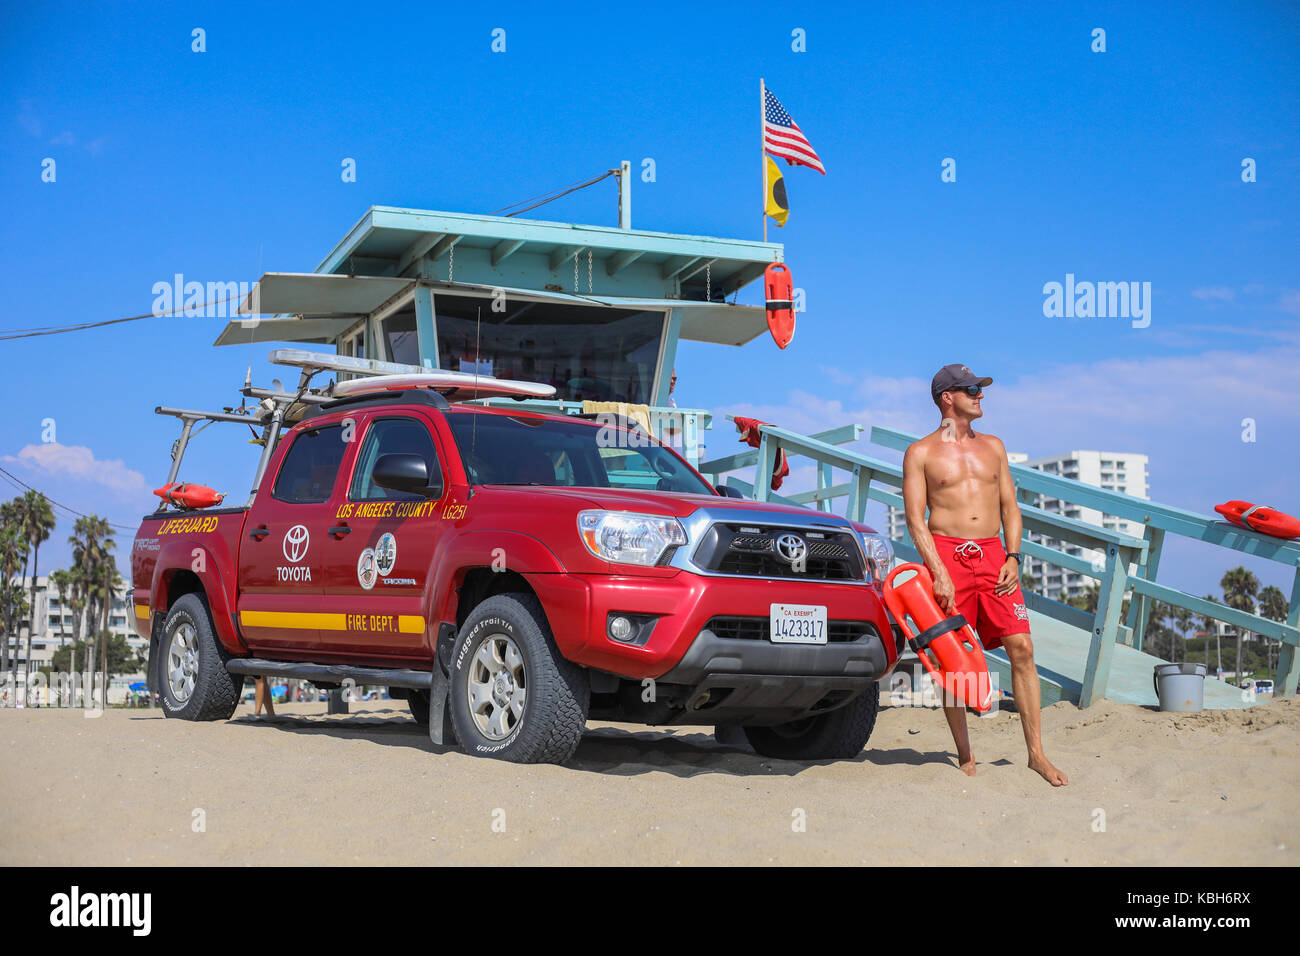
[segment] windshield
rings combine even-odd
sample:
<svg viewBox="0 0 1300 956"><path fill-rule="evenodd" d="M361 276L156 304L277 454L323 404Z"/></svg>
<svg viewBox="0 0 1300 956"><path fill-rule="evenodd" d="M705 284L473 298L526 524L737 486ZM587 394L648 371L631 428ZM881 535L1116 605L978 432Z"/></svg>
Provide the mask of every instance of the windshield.
<svg viewBox="0 0 1300 956"><path fill-rule="evenodd" d="M447 417L471 483L612 488L706 494L714 494L712 487L671 451L639 430L631 431L619 427L469 412L450 412Z"/></svg>

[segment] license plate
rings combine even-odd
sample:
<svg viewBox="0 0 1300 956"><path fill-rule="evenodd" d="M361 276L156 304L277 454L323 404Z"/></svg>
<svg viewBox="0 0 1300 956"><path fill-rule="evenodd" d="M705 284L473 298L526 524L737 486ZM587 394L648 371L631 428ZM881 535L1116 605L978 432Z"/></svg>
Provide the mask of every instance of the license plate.
<svg viewBox="0 0 1300 956"><path fill-rule="evenodd" d="M771 641L775 643L822 644L827 643L827 610L825 606L770 604Z"/></svg>

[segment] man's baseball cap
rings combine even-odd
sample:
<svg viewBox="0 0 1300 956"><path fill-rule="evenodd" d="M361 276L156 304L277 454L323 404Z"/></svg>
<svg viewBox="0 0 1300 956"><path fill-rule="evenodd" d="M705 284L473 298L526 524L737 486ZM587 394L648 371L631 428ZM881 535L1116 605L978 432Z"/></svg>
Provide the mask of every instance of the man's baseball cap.
<svg viewBox="0 0 1300 956"><path fill-rule="evenodd" d="M937 401L939 396L944 392L951 389L977 385L982 388L992 384L992 378L976 376L967 366L960 364L949 364L940 369L933 377L931 385L932 399Z"/></svg>

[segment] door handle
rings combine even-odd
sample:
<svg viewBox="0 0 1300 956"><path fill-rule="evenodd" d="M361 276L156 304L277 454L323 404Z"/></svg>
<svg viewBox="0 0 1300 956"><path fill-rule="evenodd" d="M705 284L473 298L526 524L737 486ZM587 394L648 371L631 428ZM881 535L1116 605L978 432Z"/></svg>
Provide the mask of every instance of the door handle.
<svg viewBox="0 0 1300 956"><path fill-rule="evenodd" d="M269 535L270 531L264 527L260 527L250 531L250 537L260 541L263 538Z"/></svg>
<svg viewBox="0 0 1300 956"><path fill-rule="evenodd" d="M328 529L328 533L337 537L341 537L347 534L351 533L351 528L345 524L334 526Z"/></svg>

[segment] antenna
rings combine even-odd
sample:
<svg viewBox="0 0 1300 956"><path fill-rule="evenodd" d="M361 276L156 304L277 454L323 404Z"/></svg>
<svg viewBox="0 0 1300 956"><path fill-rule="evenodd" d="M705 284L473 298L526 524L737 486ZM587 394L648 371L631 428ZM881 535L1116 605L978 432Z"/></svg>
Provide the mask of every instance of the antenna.
<svg viewBox="0 0 1300 956"><path fill-rule="evenodd" d="M476 473L475 469L476 459L476 437L477 413L475 413L471 423L472 429L471 455L470 462L470 481L467 499L472 498L474 493ZM475 392L477 396L477 389L480 365L481 317L481 305L476 307L476 337L474 363Z"/></svg>

